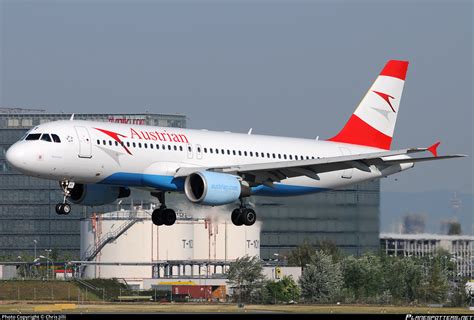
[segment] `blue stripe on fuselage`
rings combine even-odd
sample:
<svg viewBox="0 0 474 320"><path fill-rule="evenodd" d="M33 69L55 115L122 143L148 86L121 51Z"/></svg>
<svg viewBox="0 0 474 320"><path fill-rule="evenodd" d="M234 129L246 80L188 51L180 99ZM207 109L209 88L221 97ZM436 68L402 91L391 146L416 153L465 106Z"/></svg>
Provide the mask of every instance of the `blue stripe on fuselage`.
<svg viewBox="0 0 474 320"><path fill-rule="evenodd" d="M134 187L149 187L164 191L183 191L185 178L174 178L173 176L146 174L119 172L111 175L100 182L100 184L107 184ZM251 188L252 195L269 196L292 196L310 194L329 190L328 189L315 187L301 186L276 183L271 187L261 185Z"/></svg>

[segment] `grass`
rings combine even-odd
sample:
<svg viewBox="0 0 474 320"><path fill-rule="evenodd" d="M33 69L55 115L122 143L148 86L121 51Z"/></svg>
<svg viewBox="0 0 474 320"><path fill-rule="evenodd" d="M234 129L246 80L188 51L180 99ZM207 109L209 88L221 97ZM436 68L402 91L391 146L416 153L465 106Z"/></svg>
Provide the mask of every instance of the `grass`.
<svg viewBox="0 0 474 320"><path fill-rule="evenodd" d="M81 300L97 301L101 299L91 292L79 287L75 283L68 281L51 281L31 280L25 281L17 280L15 281L9 280L0 282L0 301L5 300L35 300L66 301L76 301Z"/></svg>
<svg viewBox="0 0 474 320"><path fill-rule="evenodd" d="M263 312L290 313L342 313L388 314L392 313L407 314L474 314L466 308L439 308L417 307L379 306L353 305L247 305L243 308L238 308L236 304L212 304L168 303L164 304L152 303L115 303L81 304L65 310L58 310L54 304L45 304L17 302L0 303L0 313L25 313L48 312L71 313L258 313Z"/></svg>

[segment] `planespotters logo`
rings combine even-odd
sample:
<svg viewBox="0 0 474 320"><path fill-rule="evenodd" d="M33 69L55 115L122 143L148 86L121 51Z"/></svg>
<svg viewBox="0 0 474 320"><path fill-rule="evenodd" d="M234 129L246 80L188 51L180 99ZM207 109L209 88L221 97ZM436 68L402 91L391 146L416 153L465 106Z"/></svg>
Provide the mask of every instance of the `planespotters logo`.
<svg viewBox="0 0 474 320"><path fill-rule="evenodd" d="M142 140L155 141L177 143L189 143L188 137L184 134L171 133L166 131L146 131L136 130L130 127L130 139L137 140ZM99 128L93 128L107 135L123 147L126 152L131 155L132 154L122 139L126 139L127 136L119 133Z"/></svg>
<svg viewBox="0 0 474 320"><path fill-rule="evenodd" d="M405 318L405 320L474 320L474 316L466 315L417 315L407 314Z"/></svg>

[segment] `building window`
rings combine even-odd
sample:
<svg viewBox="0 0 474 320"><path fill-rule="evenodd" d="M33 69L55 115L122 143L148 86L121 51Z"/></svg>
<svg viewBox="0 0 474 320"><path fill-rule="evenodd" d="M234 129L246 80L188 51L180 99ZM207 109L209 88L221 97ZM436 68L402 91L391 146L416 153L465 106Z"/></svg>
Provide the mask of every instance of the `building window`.
<svg viewBox="0 0 474 320"><path fill-rule="evenodd" d="M9 126L7 127L18 127L19 125L19 120L17 119L8 119L7 125Z"/></svg>

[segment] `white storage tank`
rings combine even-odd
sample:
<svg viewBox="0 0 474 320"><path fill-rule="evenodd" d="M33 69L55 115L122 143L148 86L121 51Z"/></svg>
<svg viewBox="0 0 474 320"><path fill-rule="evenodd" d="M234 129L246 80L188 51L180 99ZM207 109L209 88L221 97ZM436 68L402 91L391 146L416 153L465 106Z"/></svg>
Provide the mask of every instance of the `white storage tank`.
<svg viewBox="0 0 474 320"><path fill-rule="evenodd" d="M83 276L87 278L124 278L130 283L147 278L152 278L152 263L167 261L182 262L197 260L216 261L231 261L246 255L255 256L260 256L260 237L261 223L257 221L253 226L235 226L229 221L223 218L212 220L187 217L181 213L174 226L155 226L151 220L151 210L122 210L93 216L81 221L81 260L89 259L93 262L111 263L115 265L89 265L84 269ZM180 274L199 274L198 269L191 270L191 265L186 265ZM217 270L201 270L200 274L222 273L222 267ZM149 265L137 265L143 263ZM173 275L178 271L174 270Z"/></svg>

